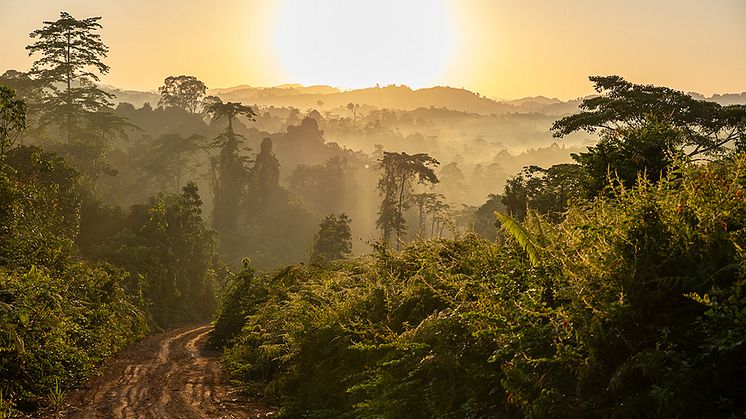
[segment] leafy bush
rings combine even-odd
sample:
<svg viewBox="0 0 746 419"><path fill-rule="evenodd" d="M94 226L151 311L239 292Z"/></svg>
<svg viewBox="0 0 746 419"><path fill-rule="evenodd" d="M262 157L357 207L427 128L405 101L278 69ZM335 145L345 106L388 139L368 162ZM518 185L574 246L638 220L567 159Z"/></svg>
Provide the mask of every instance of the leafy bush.
<svg viewBox="0 0 746 419"><path fill-rule="evenodd" d="M0 272L0 361L0 390L6 398L34 404L44 400L57 385L68 388L81 382L104 359L140 337L147 331L147 323L141 300L126 293L123 287L126 277L123 272L110 266L91 267L81 264L70 265L65 272L52 272L46 269L33 267L24 273Z"/></svg>
<svg viewBox="0 0 746 419"><path fill-rule="evenodd" d="M682 165L655 184L642 177L633 188L618 186L606 197L570 208L558 225L531 214L524 225L537 256L532 263L521 247L502 236L496 244L470 235L455 239L412 243L399 253L380 246L374 255L324 266L293 266L271 275L255 275L247 265L225 297L216 326L216 340L225 346L225 363L247 389L277 400L284 416L355 417L731 417L745 414L746 368L744 305L746 230L746 155L704 165Z"/></svg>
<svg viewBox="0 0 746 419"><path fill-rule="evenodd" d="M143 335L147 330L146 314L138 283L128 284L127 274L109 265L92 265L80 262L77 258L74 245L80 220L80 200L78 175L57 156L34 147L20 147L8 153L0 166L0 294L0 414L10 415L14 407L32 407L47 400L49 396L79 383L106 357Z"/></svg>
<svg viewBox="0 0 746 419"><path fill-rule="evenodd" d="M94 248L91 252L96 258L107 261L125 269L131 273L132 281L136 282L139 277L144 278L144 292L150 314L159 326L169 326L181 323L209 319L215 307L215 270L219 265L216 252L217 240L215 232L206 227L201 216L201 202L196 185L190 182L179 195L158 195L151 198L146 205L132 206L127 222L121 231Z"/></svg>

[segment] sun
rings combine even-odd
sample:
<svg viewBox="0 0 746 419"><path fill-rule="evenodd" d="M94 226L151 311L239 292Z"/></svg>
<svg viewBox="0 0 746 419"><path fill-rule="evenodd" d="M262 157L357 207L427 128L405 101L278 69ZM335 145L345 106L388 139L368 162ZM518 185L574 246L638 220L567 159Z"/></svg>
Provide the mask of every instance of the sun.
<svg viewBox="0 0 746 419"><path fill-rule="evenodd" d="M378 0L374 2L354 0L284 0L279 10L274 31L274 50L289 82L299 83L307 85L322 84L351 88L367 87L375 85L405 84L415 87L431 86L442 80L452 59L454 39L453 23L445 0Z"/></svg>

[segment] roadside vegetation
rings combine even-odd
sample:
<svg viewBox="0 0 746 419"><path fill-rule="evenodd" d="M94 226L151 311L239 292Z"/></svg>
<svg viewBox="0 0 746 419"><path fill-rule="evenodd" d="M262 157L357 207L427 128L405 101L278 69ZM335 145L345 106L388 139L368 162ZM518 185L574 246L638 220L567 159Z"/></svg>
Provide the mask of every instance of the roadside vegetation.
<svg viewBox="0 0 746 419"><path fill-rule="evenodd" d="M618 76L591 76L597 95L583 100L575 113L559 117L551 127L555 137L586 135L594 145L572 150L553 145L512 155L500 144L465 136L508 121L546 119L533 114L501 118L433 108L410 111L377 109L353 103L341 107L344 114L243 104L214 96L196 76L167 76L157 105L113 104L116 97L97 82L108 70L99 16L80 20L64 12L32 33L28 50L36 60L28 73L9 70L0 75L0 418L60 407L66 391L82 385L108 357L151 332L189 323L214 321L211 343L223 350L225 366L245 391L276 404L284 417L529 417L533 418L738 417L746 415L746 113L746 105L722 105L664 87L633 84ZM442 132L461 133L452 140L437 139ZM362 148L354 150L336 142L346 139Z"/></svg>
<svg viewBox="0 0 746 419"><path fill-rule="evenodd" d="M458 238L410 242L399 253L381 245L372 255L322 266L290 266L271 274L257 275L249 265L237 276L222 305L213 338L225 347L225 363L250 392L264 395L279 404L285 417L734 417L746 412L742 396L745 372L744 327L746 248L746 159L741 155L708 165L683 165L655 184L642 178L630 189L616 183L605 197L569 208L562 222L553 224L545 217L534 213L493 242L471 234ZM528 245L537 256L532 260L525 249ZM522 247L513 237L526 239Z"/></svg>

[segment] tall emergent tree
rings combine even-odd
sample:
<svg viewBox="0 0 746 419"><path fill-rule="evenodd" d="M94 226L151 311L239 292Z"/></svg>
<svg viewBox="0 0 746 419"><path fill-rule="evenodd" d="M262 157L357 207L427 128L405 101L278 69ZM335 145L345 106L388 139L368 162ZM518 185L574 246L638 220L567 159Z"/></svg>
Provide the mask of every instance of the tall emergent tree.
<svg viewBox="0 0 746 419"><path fill-rule="evenodd" d="M589 77L600 96L586 99L580 104L580 112L560 119L553 124L554 136L560 137L579 130L590 132L615 133L633 129L641 129L653 123L663 123L683 133L673 145L683 150L691 157L707 158L726 151L727 146L739 142L746 141L746 105L735 105L723 106L712 101L698 100L682 92L665 87L634 84L615 75L613 76L593 76Z"/></svg>
<svg viewBox="0 0 746 419"><path fill-rule="evenodd" d="M433 169L440 163L425 153L410 155L406 153L384 152L379 164L383 172L377 186L379 194L383 197L376 225L383 233L383 240L388 244L392 233L396 234L398 248L403 233L406 229L406 223L403 215L404 210L408 208L412 201L410 197L415 179L420 183L427 183L434 184L439 181Z"/></svg>
<svg viewBox="0 0 746 419"><path fill-rule="evenodd" d="M164 81L164 85L158 88L161 98L158 104L167 107L176 107L191 113L196 113L201 103L201 99L205 96L207 88L203 82L193 76L179 75L181 76L169 76Z"/></svg>
<svg viewBox="0 0 746 419"><path fill-rule="evenodd" d="M280 168L280 164L273 151L272 138L264 138L261 144L261 151L256 155L253 170L253 181L251 185L252 191L252 200L255 204L253 210L264 210L272 195L279 190Z"/></svg>
<svg viewBox="0 0 746 419"><path fill-rule="evenodd" d="M251 108L240 103L224 102L216 97L207 97L206 101L205 112L212 117L213 122L225 118L227 122L226 130L213 140L212 147L220 150L219 157L212 159L212 182L214 197L213 226L222 234L231 234L236 232L244 189L250 180L248 164L248 158L240 154L243 137L233 131L233 123L235 118L242 115L253 121L257 113Z"/></svg>
<svg viewBox="0 0 746 419"><path fill-rule="evenodd" d="M54 124L60 127L69 142L87 116L110 106L113 95L98 88L95 83L100 80L98 74L108 73L109 67L101 61L108 54L108 48L101 40L100 35L95 32L103 27L98 23L101 17L93 17L80 20L76 19L66 12L61 12L58 21L44 21L44 27L31 33L29 37L37 39L34 43L26 47L30 56L37 53L42 56L32 64L31 73L44 85L44 94L40 108L42 125Z"/></svg>
<svg viewBox="0 0 746 419"><path fill-rule="evenodd" d="M715 102L696 99L682 92L665 87L634 84L618 76L593 76L589 78L594 84L594 88L600 95L583 101L580 105L581 112L560 119L553 124L552 129L556 138L581 130L592 133L598 131L601 137L597 145L573 157L582 168L588 196L596 196L608 184L606 175L610 174L628 186L636 183L638 175L643 175L654 183L665 173L678 155L684 155L692 159L709 160L722 156L733 150L746 150L746 105L733 105L723 106Z"/></svg>
<svg viewBox="0 0 746 419"><path fill-rule="evenodd" d="M15 91L6 86L0 85L0 160L14 145L16 140L20 134L26 127L26 119L27 107L24 101L16 97Z"/></svg>
<svg viewBox="0 0 746 419"><path fill-rule="evenodd" d="M310 259L310 262L314 264L324 264L334 260L349 258L352 252L350 223L351 221L347 215L343 213L338 216L333 214L326 217L321 221L318 232L315 236Z"/></svg>

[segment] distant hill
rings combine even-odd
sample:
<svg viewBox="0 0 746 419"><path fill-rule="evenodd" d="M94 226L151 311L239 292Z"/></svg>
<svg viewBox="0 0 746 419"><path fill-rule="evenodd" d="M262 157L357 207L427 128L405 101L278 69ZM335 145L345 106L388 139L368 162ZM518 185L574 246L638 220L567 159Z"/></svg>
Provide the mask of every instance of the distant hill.
<svg viewBox="0 0 746 419"><path fill-rule="evenodd" d="M156 107L160 99L160 95L155 91L140 91L120 89L114 86L104 85L98 86L103 90L116 96L113 101L115 105L125 102L133 105L138 108L142 107L146 103L150 103L151 106Z"/></svg>
<svg viewBox="0 0 746 419"><path fill-rule="evenodd" d="M228 97L245 95L246 96L258 95L259 96L290 96L313 95L323 95L341 92L339 89L329 86L323 85L305 86L298 84L284 84L279 86L269 87L255 87L244 85L234 87L210 89L209 94Z"/></svg>
<svg viewBox="0 0 746 419"><path fill-rule="evenodd" d="M517 111L514 106L496 101L467 90L441 86L421 89L413 89L405 85L367 88L343 91L329 86L316 86L284 85L270 88L258 88L243 86L232 88L210 90L210 94L214 94L225 100L261 105L290 106L301 108L319 108L319 101L324 102L322 107L328 109L346 106L349 103L381 108L412 110L424 107L443 107L458 111L485 114L503 114Z"/></svg>
<svg viewBox="0 0 746 419"><path fill-rule="evenodd" d="M567 101L543 96L539 96L508 100L496 100L465 89L441 86L419 89L413 89L404 85L395 85L348 90L343 90L330 86L323 85L305 86L298 84L285 84L272 87L255 87L244 85L226 88L209 89L208 94L218 96L225 101L239 102L254 105L326 110L343 107L350 103L355 103L365 107L411 110L426 108L446 108L455 111L486 115L494 114L501 115L512 113L538 113L555 116L565 115L577 112L583 97ZM147 92L119 89L112 86L101 87L116 96L115 103L128 102L140 108L146 102L156 107L160 96L154 91ZM708 97L695 93L688 93L698 99L711 100L723 105L736 104L746 104L746 92L742 93L718 94Z"/></svg>
<svg viewBox="0 0 746 419"><path fill-rule="evenodd" d="M688 94L695 98L713 101L723 105L742 104L746 104L746 92L740 93L715 94L710 97L706 97L700 94L693 92L689 92Z"/></svg>

